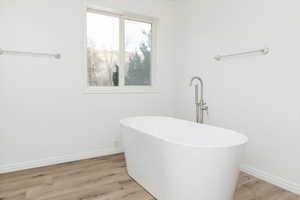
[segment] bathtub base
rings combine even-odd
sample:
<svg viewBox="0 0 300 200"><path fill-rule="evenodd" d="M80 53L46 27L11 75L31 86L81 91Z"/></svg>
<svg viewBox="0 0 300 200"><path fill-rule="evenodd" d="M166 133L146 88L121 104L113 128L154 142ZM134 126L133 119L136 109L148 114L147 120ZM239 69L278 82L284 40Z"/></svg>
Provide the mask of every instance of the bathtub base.
<svg viewBox="0 0 300 200"><path fill-rule="evenodd" d="M193 147L171 143L148 134L144 134L139 131L124 126L122 129L122 138L124 147L128 173L133 179L141 185L158 200L232 200L239 174L239 166L241 155L243 151L244 145L239 145L221 148Z"/></svg>

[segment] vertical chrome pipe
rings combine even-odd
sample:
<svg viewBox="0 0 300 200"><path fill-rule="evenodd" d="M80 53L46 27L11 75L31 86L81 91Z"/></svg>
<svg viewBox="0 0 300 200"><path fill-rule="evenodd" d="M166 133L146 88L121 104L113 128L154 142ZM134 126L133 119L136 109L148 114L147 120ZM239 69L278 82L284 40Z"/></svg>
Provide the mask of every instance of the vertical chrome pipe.
<svg viewBox="0 0 300 200"><path fill-rule="evenodd" d="M199 85L197 85L199 84L195 85L195 102L196 104L199 103Z"/></svg>
<svg viewBox="0 0 300 200"><path fill-rule="evenodd" d="M195 98L196 112L196 122L199 123L200 123L200 119L199 116L200 112L199 99L199 85L197 85L199 84L195 85Z"/></svg>
<svg viewBox="0 0 300 200"><path fill-rule="evenodd" d="M200 83L200 100L199 97L199 84L196 84L195 87L195 96L196 114L196 122L199 123L203 123L204 121L204 113L203 111L208 109L205 102L204 103L203 94L203 82L201 78L199 77L194 77L191 79L190 86L194 85L193 84L193 81L196 80L198 80Z"/></svg>

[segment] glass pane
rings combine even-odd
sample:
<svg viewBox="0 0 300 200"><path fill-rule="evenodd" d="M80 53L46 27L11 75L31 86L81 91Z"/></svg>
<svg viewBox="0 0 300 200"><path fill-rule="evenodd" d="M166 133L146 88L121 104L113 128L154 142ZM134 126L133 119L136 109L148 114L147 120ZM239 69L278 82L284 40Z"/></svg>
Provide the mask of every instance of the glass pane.
<svg viewBox="0 0 300 200"><path fill-rule="evenodd" d="M88 75L88 80L89 86L118 86L119 84L119 25L119 18L115 17L98 14L97 13L87 12L87 53Z"/></svg>
<svg viewBox="0 0 300 200"><path fill-rule="evenodd" d="M151 85L151 42L152 38L151 37L151 33L152 25L148 23L140 22L129 20L125 20L125 70L124 68L125 74L125 85Z"/></svg>

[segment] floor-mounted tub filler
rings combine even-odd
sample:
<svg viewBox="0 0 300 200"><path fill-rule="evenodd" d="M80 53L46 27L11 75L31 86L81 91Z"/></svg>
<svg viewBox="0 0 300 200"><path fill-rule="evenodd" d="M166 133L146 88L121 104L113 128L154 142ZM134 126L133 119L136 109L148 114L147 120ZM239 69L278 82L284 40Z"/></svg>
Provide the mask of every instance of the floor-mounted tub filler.
<svg viewBox="0 0 300 200"><path fill-rule="evenodd" d="M232 200L239 172L239 164L244 147L248 140L245 136L233 131L202 124L193 123L188 121L165 117L134 117L121 120L123 147L124 147L128 173L134 179L158 200Z"/></svg>

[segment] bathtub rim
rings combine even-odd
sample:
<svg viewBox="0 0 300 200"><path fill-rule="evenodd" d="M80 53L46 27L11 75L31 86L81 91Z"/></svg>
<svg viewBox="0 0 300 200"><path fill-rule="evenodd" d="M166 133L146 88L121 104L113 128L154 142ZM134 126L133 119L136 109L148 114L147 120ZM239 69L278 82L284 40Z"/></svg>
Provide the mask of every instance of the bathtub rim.
<svg viewBox="0 0 300 200"><path fill-rule="evenodd" d="M155 138L161 139L163 141L167 142L171 144L184 146L194 148L230 148L242 146L247 144L249 140L247 136L245 136L245 135L233 130L221 127L205 124L198 124L201 125L208 126L220 129L220 130L229 131L235 134L240 136L242 138L241 141L233 144L213 145L208 144L204 145L200 145L188 144L175 141L168 139L165 138L160 136L154 135L151 134L146 131L135 128L127 124L126 125L126 121L140 118L145 118L149 117L154 118L165 118L179 120L191 123L197 123L192 121L166 116L152 116L148 115L150 116L138 116L125 118L120 120L120 123L122 127L131 129Z"/></svg>

